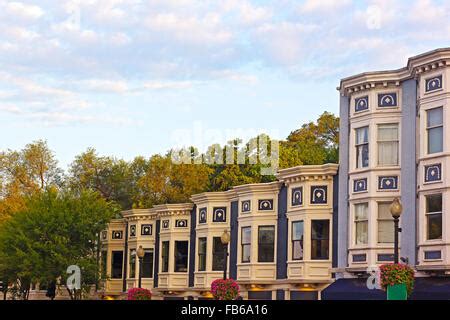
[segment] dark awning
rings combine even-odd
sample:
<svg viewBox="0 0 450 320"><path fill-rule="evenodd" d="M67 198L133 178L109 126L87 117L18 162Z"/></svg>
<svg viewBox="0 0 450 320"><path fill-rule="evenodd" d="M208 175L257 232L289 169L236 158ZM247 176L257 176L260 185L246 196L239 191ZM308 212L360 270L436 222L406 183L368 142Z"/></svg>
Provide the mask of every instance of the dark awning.
<svg viewBox="0 0 450 320"><path fill-rule="evenodd" d="M413 300L450 300L450 277L425 277L423 278L416 278L413 292L409 299Z"/></svg>
<svg viewBox="0 0 450 320"><path fill-rule="evenodd" d="M367 287L367 279L363 278L354 278L350 279L339 279L337 280L321 292L321 299L324 300L386 300L387 298L386 294L383 290L379 290L375 289L372 290Z"/></svg>

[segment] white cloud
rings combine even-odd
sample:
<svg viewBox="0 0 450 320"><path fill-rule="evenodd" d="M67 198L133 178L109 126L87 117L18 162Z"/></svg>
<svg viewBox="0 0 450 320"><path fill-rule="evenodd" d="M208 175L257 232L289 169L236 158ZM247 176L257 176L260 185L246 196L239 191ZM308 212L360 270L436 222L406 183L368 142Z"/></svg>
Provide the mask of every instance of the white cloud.
<svg viewBox="0 0 450 320"><path fill-rule="evenodd" d="M29 19L34 20L39 18L45 14L44 10L40 7L36 5L33 5L25 4L21 2L7 2L3 5L3 9L7 14L15 16L15 17Z"/></svg>
<svg viewBox="0 0 450 320"><path fill-rule="evenodd" d="M83 89L88 90L99 92L100 92L123 93L128 91L129 89L127 83L124 81L119 80L117 81L112 80L96 79L90 79L88 80L84 80L79 83Z"/></svg>
<svg viewBox="0 0 450 320"><path fill-rule="evenodd" d="M349 5L353 1L349 0L306 0L305 3L300 6L300 12L305 13L322 12L328 12L336 10Z"/></svg>

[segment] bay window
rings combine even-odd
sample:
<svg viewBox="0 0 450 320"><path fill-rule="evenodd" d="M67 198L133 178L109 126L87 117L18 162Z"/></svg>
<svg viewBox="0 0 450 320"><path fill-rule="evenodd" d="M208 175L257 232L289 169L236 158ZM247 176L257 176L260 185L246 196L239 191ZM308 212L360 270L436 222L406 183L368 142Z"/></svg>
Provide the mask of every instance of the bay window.
<svg viewBox="0 0 450 320"><path fill-rule="evenodd" d="M303 249L304 227L304 222L302 221L294 221L292 224L292 259L295 260L303 260Z"/></svg>
<svg viewBox="0 0 450 320"><path fill-rule="evenodd" d="M363 127L355 130L356 136L356 168L361 168L368 167L369 165L369 127Z"/></svg>
<svg viewBox="0 0 450 320"><path fill-rule="evenodd" d="M136 274L136 251L135 249L131 249L130 251L129 266L129 278L135 278Z"/></svg>
<svg viewBox="0 0 450 320"><path fill-rule="evenodd" d="M163 241L162 244L161 254L162 262L161 271L164 272L168 272L169 268L169 248L170 244L169 241Z"/></svg>
<svg viewBox="0 0 450 320"><path fill-rule="evenodd" d="M243 227L241 230L241 249L242 253L241 260L244 264L251 261L251 227Z"/></svg>
<svg viewBox="0 0 450 320"><path fill-rule="evenodd" d="M363 244L367 244L368 242L368 203L358 203L360 204L355 204L354 208L355 210L355 216L354 220L355 226L355 244L358 245Z"/></svg>
<svg viewBox="0 0 450 320"><path fill-rule="evenodd" d="M442 239L442 194L432 194L434 195L429 195L425 197L426 201L426 212L427 234L427 240L431 240Z"/></svg>
<svg viewBox="0 0 450 320"><path fill-rule="evenodd" d="M427 110L427 130L428 154L435 153L443 151L443 107Z"/></svg>
<svg viewBox="0 0 450 320"><path fill-rule="evenodd" d="M329 220L311 220L311 260L329 260Z"/></svg>
<svg viewBox="0 0 450 320"><path fill-rule="evenodd" d="M258 231L258 262L274 262L274 254L275 232L275 226L259 226Z"/></svg>
<svg viewBox="0 0 450 320"><path fill-rule="evenodd" d="M378 243L394 243L394 220L390 211L391 203L378 203Z"/></svg>
<svg viewBox="0 0 450 320"><path fill-rule="evenodd" d="M114 279L120 279L122 278L123 266L123 251L112 251L111 266L111 277Z"/></svg>
<svg viewBox="0 0 450 320"><path fill-rule="evenodd" d="M206 237L202 237L198 239L198 271L206 271L206 261L207 243L207 239Z"/></svg>
<svg viewBox="0 0 450 320"><path fill-rule="evenodd" d="M187 272L188 270L188 252L189 242L187 241L175 241L175 265L174 272Z"/></svg>
<svg viewBox="0 0 450 320"><path fill-rule="evenodd" d="M399 164L399 141L398 124L379 124L378 127L378 166L395 166Z"/></svg>
<svg viewBox="0 0 450 320"><path fill-rule="evenodd" d="M214 237L213 240L213 256L212 254L213 261L212 270L215 271L219 271L223 270L224 260L224 255L225 245L222 244L221 239L220 237Z"/></svg>
<svg viewBox="0 0 450 320"><path fill-rule="evenodd" d="M153 278L153 268L154 254L154 250L152 249L145 249L144 252L144 256L142 262L142 278Z"/></svg>

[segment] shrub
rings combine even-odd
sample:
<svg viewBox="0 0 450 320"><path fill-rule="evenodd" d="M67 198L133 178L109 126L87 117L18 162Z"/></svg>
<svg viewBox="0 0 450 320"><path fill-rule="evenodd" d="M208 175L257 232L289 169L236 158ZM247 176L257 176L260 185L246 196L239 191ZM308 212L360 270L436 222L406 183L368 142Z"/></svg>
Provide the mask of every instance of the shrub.
<svg viewBox="0 0 450 320"><path fill-rule="evenodd" d="M133 289L129 289L128 293L127 300L151 300L151 298L152 294L150 290L145 289L141 288L131 288Z"/></svg>
<svg viewBox="0 0 450 320"><path fill-rule="evenodd" d="M380 273L381 286L386 290L388 286L393 286L399 284L406 284L408 296L412 293L414 286L414 269L406 264L385 264L380 266L380 270L381 274Z"/></svg>
<svg viewBox="0 0 450 320"><path fill-rule="evenodd" d="M216 300L235 300L239 295L239 286L234 279L228 279L224 280L222 279L218 279L214 281L213 281L211 285L211 292Z"/></svg>

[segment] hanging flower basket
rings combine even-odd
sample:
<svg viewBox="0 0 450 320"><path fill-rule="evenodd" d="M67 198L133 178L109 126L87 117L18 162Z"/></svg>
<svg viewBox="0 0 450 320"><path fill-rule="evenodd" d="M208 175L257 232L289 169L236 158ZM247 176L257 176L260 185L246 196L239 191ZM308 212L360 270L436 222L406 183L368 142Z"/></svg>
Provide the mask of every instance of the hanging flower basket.
<svg viewBox="0 0 450 320"><path fill-rule="evenodd" d="M387 264L380 266L380 275L381 285L383 289L387 291L388 295L388 300L406 300L411 294L414 288L414 269L407 265L403 264Z"/></svg>
<svg viewBox="0 0 450 320"><path fill-rule="evenodd" d="M211 285L211 292L214 297L215 300L236 300L239 296L239 286L234 279L228 279L224 280L222 279L218 279L214 281L213 281Z"/></svg>
<svg viewBox="0 0 450 320"><path fill-rule="evenodd" d="M127 295L127 300L151 300L151 298L152 294L150 290L145 289L141 288L131 288L133 289L129 289Z"/></svg>

